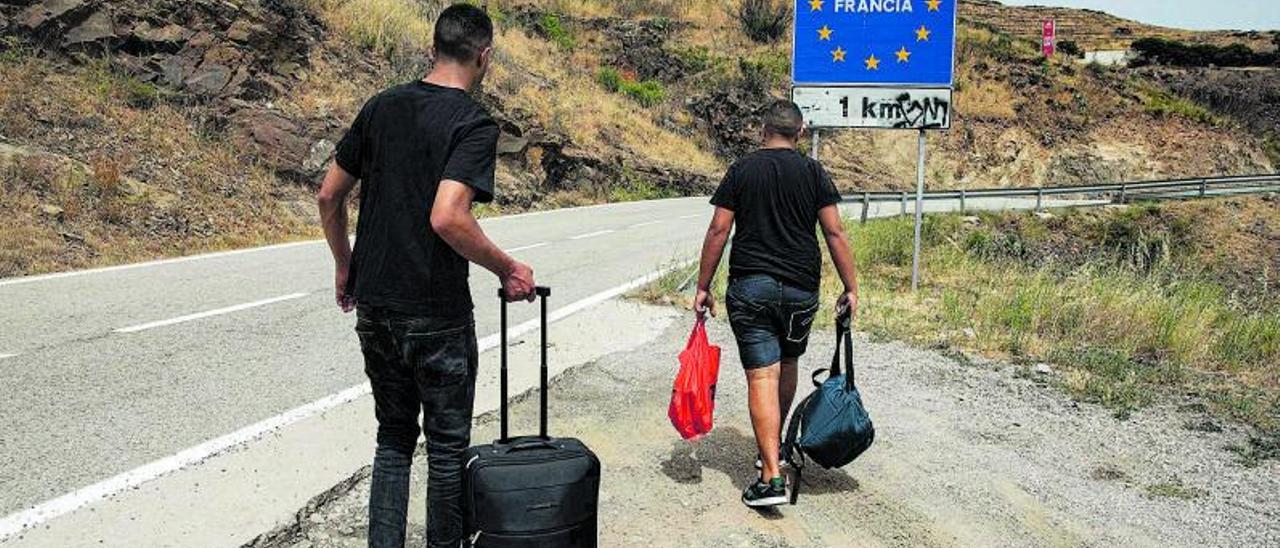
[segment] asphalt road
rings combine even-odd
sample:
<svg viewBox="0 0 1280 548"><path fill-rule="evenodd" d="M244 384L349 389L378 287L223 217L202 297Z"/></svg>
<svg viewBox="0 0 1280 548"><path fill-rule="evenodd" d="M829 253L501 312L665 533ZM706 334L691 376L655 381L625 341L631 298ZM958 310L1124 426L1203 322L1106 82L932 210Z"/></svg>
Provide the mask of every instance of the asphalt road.
<svg viewBox="0 0 1280 548"><path fill-rule="evenodd" d="M0 516L8 515L365 382L351 315L342 315L332 303L332 264L323 242L304 243L65 275L0 281L0 317L7 328L0 332L0 418ZM554 287L553 308L606 291L694 256L711 211L703 197L591 207L490 219L481 224L499 244L533 266L539 283ZM497 333L496 280L480 269L473 269L472 281L479 337ZM970 199L969 208L1027 208L1034 201L992 200L985 204ZM512 308L513 325L534 317L535 306ZM954 207L950 204L928 203L931 212ZM896 208L885 208L872 216L897 214Z"/></svg>
<svg viewBox="0 0 1280 548"><path fill-rule="evenodd" d="M0 516L174 453L258 421L364 382L352 315L343 316L332 303L332 263L324 243L314 242L250 252L135 268L19 282L0 281L1 322L0 353L0 373L5 380L0 390L0 485ZM703 198L585 208L486 220L482 224L496 242L533 266L538 282L555 288L552 304L562 305L625 283L693 254L711 211ZM497 333L496 279L478 267L471 273L479 336ZM513 324L532 318L537 307L512 307ZM222 313L164 325L152 325L211 311Z"/></svg>

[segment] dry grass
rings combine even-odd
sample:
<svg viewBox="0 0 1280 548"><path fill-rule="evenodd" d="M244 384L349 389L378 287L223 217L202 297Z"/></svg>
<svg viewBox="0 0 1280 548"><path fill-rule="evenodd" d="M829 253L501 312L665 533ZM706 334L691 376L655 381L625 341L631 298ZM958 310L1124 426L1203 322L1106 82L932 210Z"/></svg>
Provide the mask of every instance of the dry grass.
<svg viewBox="0 0 1280 548"><path fill-rule="evenodd" d="M860 324L869 331L933 346L953 346L1021 362L1050 361L1067 367L1061 386L1079 399L1101 403L1123 415L1160 398L1156 394L1171 388L1177 393L1197 395L1209 401L1217 412L1270 431L1280 427L1280 319L1273 304L1258 308L1240 306L1221 284L1177 263L1164 262L1141 271L1107 262L1108 249L1094 249L1098 262L1065 269L1053 264L1035 265L989 255L990 240L969 235L954 216L934 217L927 227L926 284L919 296L909 293L911 224L907 219L883 221L853 228L864 282L865 307ZM825 293L836 294L833 279L824 284ZM983 223L999 225L999 219L988 216Z"/></svg>
<svg viewBox="0 0 1280 548"><path fill-rule="evenodd" d="M309 7L321 16L329 27L348 37L356 43L389 58L393 58L405 52L422 52L428 49L432 40L434 19L442 2L416 2L412 0L305 0Z"/></svg>
<svg viewBox="0 0 1280 548"><path fill-rule="evenodd" d="M291 205L307 198L307 191L282 183L267 169L253 165L233 144L200 130L200 108L136 101L145 85L114 73L104 65L56 69L29 56L12 56L0 61L0 133L25 147L5 149L0 156L0 172L4 187L0 204L8 213L0 222L0 277L103 265L211 250L247 246L317 235L306 214Z"/></svg>
<svg viewBox="0 0 1280 548"><path fill-rule="evenodd" d="M594 82L595 69L601 65L598 55L587 47L564 48L514 28L500 28L496 39L495 64L485 87L499 96L505 110L527 114L541 126L569 137L573 143L590 153L605 158L621 156L656 164L707 173L719 170L723 164L693 140L660 127L658 121L664 119L690 121L680 108L667 104L646 108L608 92ZM391 58L413 48L424 52L429 43L434 9L424 8L410 0L378 0L360 3L349 0L310 0L312 5L332 27L351 40ZM677 2L604 2L566 0L541 3L545 7L579 17L630 16L690 17L708 10ZM319 82L330 82L327 89L308 90L294 101L298 110L316 107L336 110L359 92L322 76ZM494 3L494 9L499 13L504 5Z"/></svg>
<svg viewBox="0 0 1280 548"><path fill-rule="evenodd" d="M593 67L600 63L592 55L580 52L572 53L567 61L556 46L518 30L502 30L498 38L497 58L489 84L502 97L505 107L529 114L542 126L568 136L575 144L592 153L606 158L627 153L651 163L708 173L720 170L723 164L710 152L702 149L697 142L660 127L655 121L666 115L674 115L677 107L665 105L647 109L624 97L611 93L596 82Z"/></svg>
<svg viewBox="0 0 1280 548"><path fill-rule="evenodd" d="M848 225L859 267L861 286L860 328L873 334L937 348L957 348L1024 365L1045 361L1061 366L1060 387L1079 400L1100 403L1124 417L1149 403L1186 395L1205 401L1213 412L1258 428L1263 445L1280 431L1280 304L1242 306L1221 283L1171 261L1146 272L1109 261L1125 252L1100 246L1093 249L1097 262L1073 268L1023 262L1015 258L990 256L983 240L974 239L957 216L933 216L926 225L925 284L919 294L910 293L913 225L908 217ZM690 294L679 290L691 269L671 274L636 296L655 302L678 302L688 307ZM824 303L832 303L842 290L829 261L825 261L821 292ZM1239 231L1212 206L1201 214L1208 231ZM984 226L1001 226L1001 218L1025 217L1027 222L1038 222L1028 214L983 217ZM1278 241L1252 249L1264 262L1272 260ZM1137 221L1119 217L1108 231ZM821 314L816 322L827 326L832 318ZM1280 211L1272 207L1269 218L1280 221ZM1268 446L1253 453L1275 456ZM1135 232L1122 238L1143 238Z"/></svg>
<svg viewBox="0 0 1280 548"><path fill-rule="evenodd" d="M972 118L983 120L993 120L1004 121L1013 120L1017 115L1015 108L1019 100L1007 83L996 81L970 77L967 84L961 90L957 91L955 99L957 110Z"/></svg>

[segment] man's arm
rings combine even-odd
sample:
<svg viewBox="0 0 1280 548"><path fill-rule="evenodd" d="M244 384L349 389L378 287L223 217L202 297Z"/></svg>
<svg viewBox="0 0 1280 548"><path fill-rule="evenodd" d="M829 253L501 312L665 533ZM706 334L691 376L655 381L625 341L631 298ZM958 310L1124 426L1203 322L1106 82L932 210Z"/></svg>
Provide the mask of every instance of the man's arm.
<svg viewBox="0 0 1280 548"><path fill-rule="evenodd" d="M351 250L348 232L348 213L346 205L346 199L358 180L334 162L331 165L317 194L317 201L323 230L335 262L335 300L344 313L353 310L356 304L353 297L346 293L346 289L351 259Z"/></svg>
<svg viewBox="0 0 1280 548"><path fill-rule="evenodd" d="M535 297L533 271L529 266L517 261L499 248L487 237L471 212L475 189L459 181L445 180L440 183L431 213L430 222L433 230L464 258L485 268L499 277L508 300L531 300Z"/></svg>
<svg viewBox="0 0 1280 548"><path fill-rule="evenodd" d="M711 285L722 258L723 252L734 224L734 211L723 207L717 207L705 237L701 255L697 292L694 303L695 310L700 317L709 312L712 316L716 315L714 298L711 292Z"/></svg>
<svg viewBox="0 0 1280 548"><path fill-rule="evenodd" d="M831 205L820 209L819 214L819 221L834 264L844 286L844 291L837 304L837 313L842 312L847 307L856 318L858 303L858 293L856 267L853 257L852 250L845 233L838 205Z"/></svg>

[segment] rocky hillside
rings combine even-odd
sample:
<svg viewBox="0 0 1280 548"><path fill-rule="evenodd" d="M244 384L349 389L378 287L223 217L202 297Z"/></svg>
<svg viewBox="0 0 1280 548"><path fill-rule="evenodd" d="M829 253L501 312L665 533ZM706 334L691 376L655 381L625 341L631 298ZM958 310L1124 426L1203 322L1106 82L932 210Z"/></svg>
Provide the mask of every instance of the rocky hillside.
<svg viewBox="0 0 1280 548"><path fill-rule="evenodd" d="M343 130L363 101L382 87L416 77L426 69L431 22L442 0L0 0L0 202L11 214L0 220L0 277L317 235L309 194ZM669 0L494 0L487 3L499 27L497 64L481 95L504 129L499 168L501 202L486 212L703 193L712 188L725 166L755 145L754 113L769 96L785 96L789 64L789 40L759 43L748 37L732 10L721 4ZM1169 75L1137 70L1086 68L1065 60L1043 63L1019 22L1034 28L1042 12L974 0L962 2L958 76L958 121L951 132L934 134L929 184L939 188L1062 183L1273 170L1264 145L1269 126L1255 122L1275 93L1264 89L1238 105ZM830 134L823 156L843 188L904 188L914 176L914 138L884 131ZM1083 44L1105 46L1102 36L1143 35L1150 28L1091 13L1062 12L1064 40L1085 27L1094 35L1076 37Z"/></svg>
<svg viewBox="0 0 1280 548"><path fill-rule="evenodd" d="M1026 40L1038 41L1041 36L1041 20L1050 18L1054 19L1061 39L1072 40L1086 50L1127 49L1134 39L1154 37L1197 43L1223 45L1241 43L1257 50L1271 49L1274 32L1244 31L1193 31L1156 26L1114 16L1097 10L1036 6L1007 6L995 0L965 0L965 8L959 16L968 24L982 26Z"/></svg>

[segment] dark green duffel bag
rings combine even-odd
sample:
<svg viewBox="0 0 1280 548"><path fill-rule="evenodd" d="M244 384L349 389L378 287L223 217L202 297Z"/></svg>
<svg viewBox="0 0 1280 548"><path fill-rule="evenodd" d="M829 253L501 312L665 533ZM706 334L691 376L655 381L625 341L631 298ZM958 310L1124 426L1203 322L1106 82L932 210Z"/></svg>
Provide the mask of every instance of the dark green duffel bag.
<svg viewBox="0 0 1280 548"><path fill-rule="evenodd" d="M847 313L837 320L837 342L830 369L816 370L812 376L816 389L800 403L790 421L783 446L784 458L791 466L795 475L791 491L791 503L795 504L801 488L802 470L806 460L811 460L826 469L838 468L849 464L869 448L875 437L874 427L856 386L852 356L851 316ZM818 381L823 374L829 375L825 381ZM840 365L843 345L843 369Z"/></svg>

